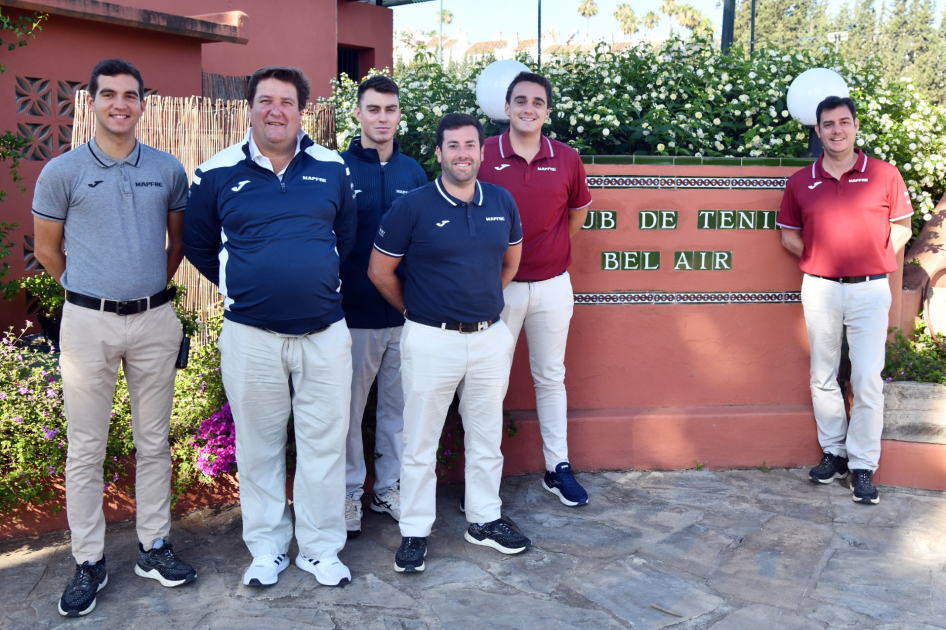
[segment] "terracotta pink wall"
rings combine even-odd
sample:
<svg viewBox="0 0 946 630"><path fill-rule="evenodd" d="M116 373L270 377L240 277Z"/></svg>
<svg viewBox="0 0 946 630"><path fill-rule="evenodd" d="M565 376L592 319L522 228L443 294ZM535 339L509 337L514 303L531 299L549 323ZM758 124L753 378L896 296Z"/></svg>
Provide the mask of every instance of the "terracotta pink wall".
<svg viewBox="0 0 946 630"><path fill-rule="evenodd" d="M103 58L120 57L131 61L142 73L146 87L169 96L187 96L201 92L201 43L195 39L53 15L43 23L43 31L25 47L2 54L7 70L0 78L0 130L26 131L46 138L51 156L59 155L71 141L72 91L78 86L85 86L93 66ZM18 222L21 228L13 235L15 254L6 260L12 264L12 276L21 277L24 267L23 245L25 236L32 234L31 202L34 183L47 160L23 160L19 171L27 192L21 194L11 182L4 164L0 166L0 188L8 193L0 208L0 221ZM0 300L0 328L5 329L12 324L22 325L25 306L21 295L13 303ZM3 9L12 16L20 15L15 11Z"/></svg>

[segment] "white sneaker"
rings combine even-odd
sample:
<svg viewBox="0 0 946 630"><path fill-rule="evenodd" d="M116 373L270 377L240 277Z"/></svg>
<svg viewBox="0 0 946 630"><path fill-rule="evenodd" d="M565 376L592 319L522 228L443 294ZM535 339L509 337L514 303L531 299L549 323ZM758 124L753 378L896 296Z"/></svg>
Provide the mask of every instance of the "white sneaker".
<svg viewBox="0 0 946 630"><path fill-rule="evenodd" d="M396 521L400 521L400 495L399 482L397 482L383 495L374 495L370 505L371 510L378 513L389 513Z"/></svg>
<svg viewBox="0 0 946 630"><path fill-rule="evenodd" d="M363 515L361 499L354 499L352 495L346 495L345 510L345 519L346 523L347 537L351 539L358 537L361 532L361 522Z"/></svg>
<svg viewBox="0 0 946 630"><path fill-rule="evenodd" d="M318 560L311 559L300 553L296 558L295 563L297 567L314 575L319 583L326 586L341 586L351 581L351 573L347 566L340 561L337 556L329 557Z"/></svg>
<svg viewBox="0 0 946 630"><path fill-rule="evenodd" d="M278 579L278 575L288 567L289 563L287 554L280 554L278 555L263 555L255 557L249 568L245 572L243 578L243 584L250 586L268 586L276 583Z"/></svg>

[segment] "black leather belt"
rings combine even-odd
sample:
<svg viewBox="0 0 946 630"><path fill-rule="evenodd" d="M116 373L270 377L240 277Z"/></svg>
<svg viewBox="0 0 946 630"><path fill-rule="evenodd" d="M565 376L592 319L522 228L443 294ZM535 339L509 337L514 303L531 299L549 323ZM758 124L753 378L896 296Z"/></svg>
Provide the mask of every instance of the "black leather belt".
<svg viewBox="0 0 946 630"><path fill-rule="evenodd" d="M487 329L494 324L499 321L499 317L485 321L468 323L452 322L436 322L408 313L406 319L420 324L452 331L457 331L464 334L482 331Z"/></svg>
<svg viewBox="0 0 946 630"><path fill-rule="evenodd" d="M117 301L96 298L66 290L65 296L67 301L77 306L116 314L122 316L138 314L162 305L172 300L176 294L176 288L172 287L163 290L149 297L135 300Z"/></svg>
<svg viewBox="0 0 946 630"><path fill-rule="evenodd" d="M322 332L328 329L332 325L330 324L320 328L310 331L296 335L289 335L294 336L303 337ZM275 334L282 334L262 326L255 326L258 328L267 332Z"/></svg>
<svg viewBox="0 0 946 630"><path fill-rule="evenodd" d="M851 284L887 278L887 274L879 274L864 276L831 277L820 276L812 274L807 274L816 278L824 279L843 284Z"/></svg>

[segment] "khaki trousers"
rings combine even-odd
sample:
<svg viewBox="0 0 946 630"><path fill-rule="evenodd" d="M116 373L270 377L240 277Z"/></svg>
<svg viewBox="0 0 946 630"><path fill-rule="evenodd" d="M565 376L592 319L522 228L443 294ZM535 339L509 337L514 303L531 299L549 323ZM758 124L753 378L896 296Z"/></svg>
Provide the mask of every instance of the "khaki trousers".
<svg viewBox="0 0 946 630"><path fill-rule="evenodd" d="M327 330L305 336L284 335L226 320L219 341L222 377L234 419L244 540L252 556L286 554L293 535L292 516L286 493L286 456L287 428L290 412L294 419L297 461L293 488L296 538L301 552L312 559L336 556L346 543L345 510L345 444L348 431L352 376L351 359L351 338L344 319L332 324Z"/></svg>
<svg viewBox="0 0 946 630"><path fill-rule="evenodd" d="M136 457L136 525L139 542L148 550L156 539L168 537L170 528L171 462L168 438L176 372L175 363L183 332L171 304L166 304L140 314L123 316L85 308L66 303L63 310L60 357L68 440L66 471L67 516L72 536L72 549L76 562L97 561L104 555L105 520L103 510L103 469L118 368L122 365L128 386Z"/></svg>

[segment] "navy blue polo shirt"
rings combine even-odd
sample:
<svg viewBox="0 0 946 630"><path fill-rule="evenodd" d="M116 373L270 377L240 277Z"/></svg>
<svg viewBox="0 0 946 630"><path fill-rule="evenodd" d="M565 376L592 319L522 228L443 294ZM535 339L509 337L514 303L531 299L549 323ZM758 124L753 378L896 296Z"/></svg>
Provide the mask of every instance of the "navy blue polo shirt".
<svg viewBox="0 0 946 630"><path fill-rule="evenodd" d="M383 217L373 247L385 255L404 259L404 301L410 316L429 323L470 323L498 318L504 306L501 274L504 256L509 246L522 243L522 229L518 209L510 193L501 187L476 181L476 192L471 202L464 202L447 193L439 179L400 197Z"/></svg>

